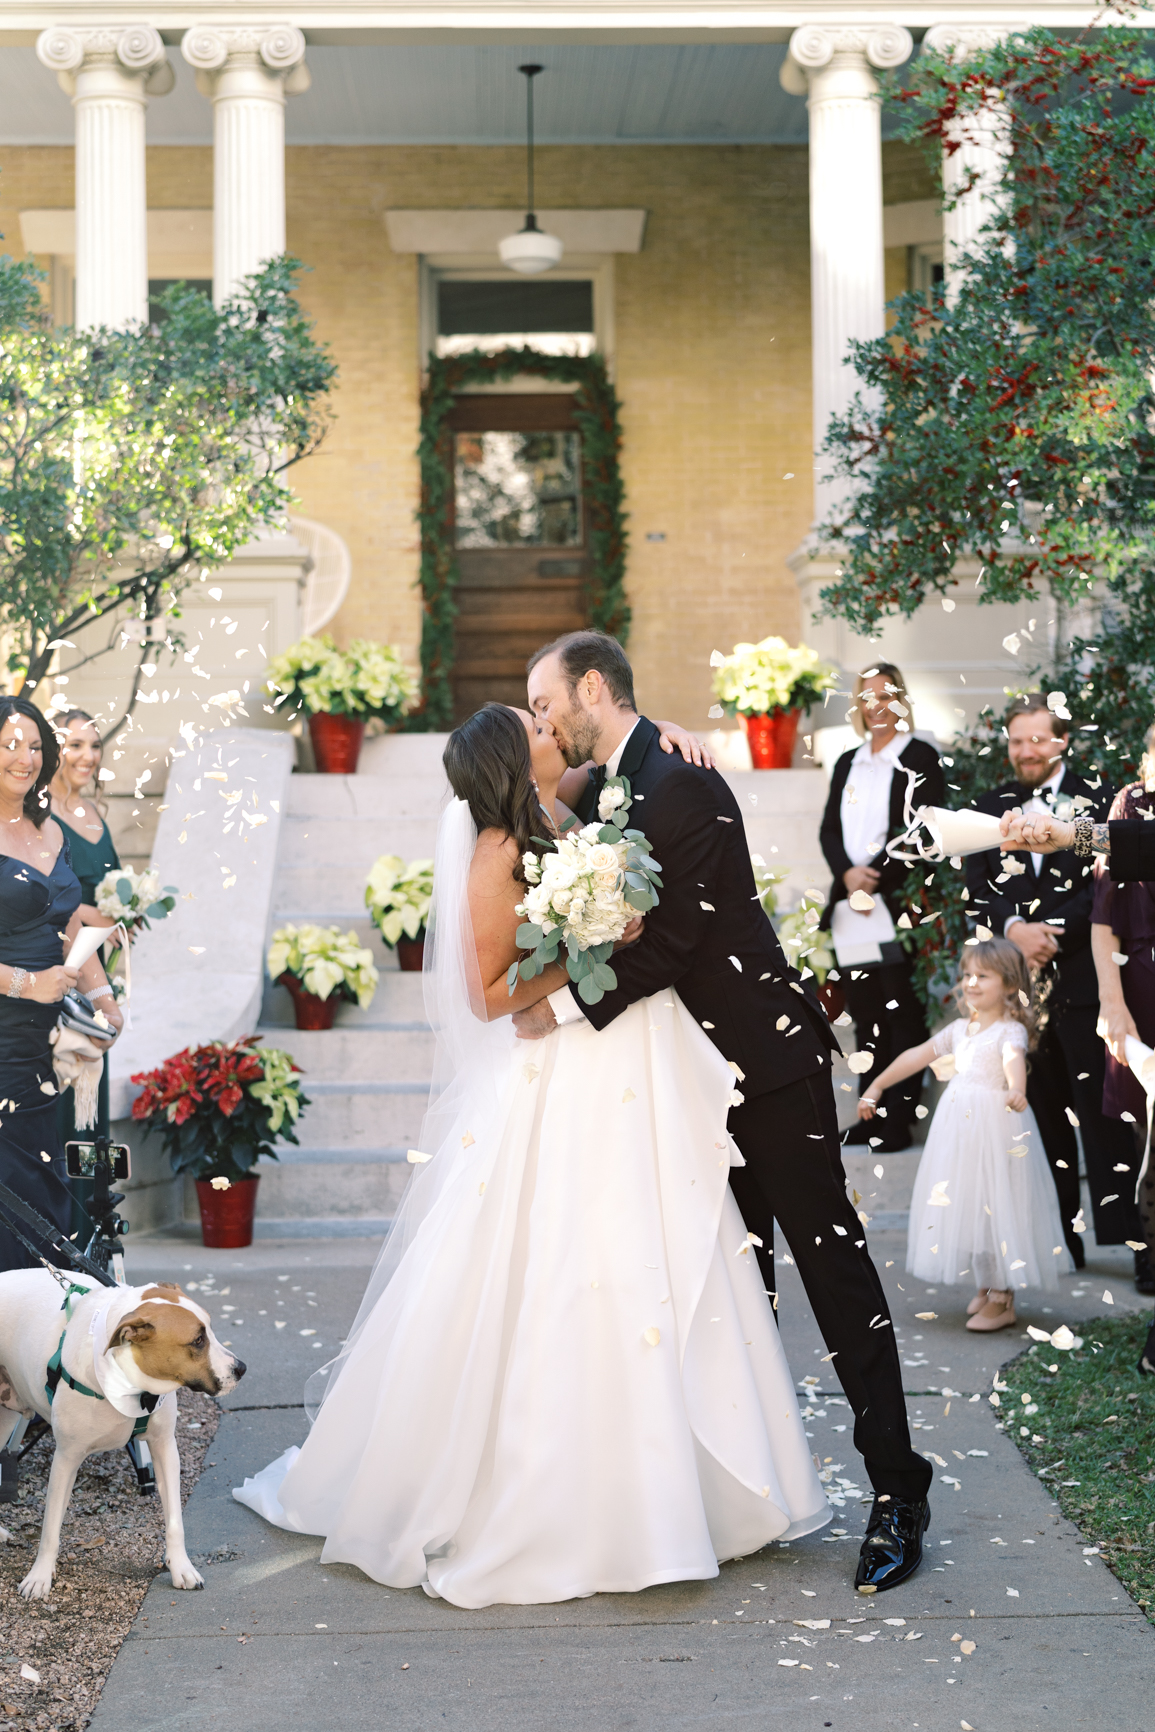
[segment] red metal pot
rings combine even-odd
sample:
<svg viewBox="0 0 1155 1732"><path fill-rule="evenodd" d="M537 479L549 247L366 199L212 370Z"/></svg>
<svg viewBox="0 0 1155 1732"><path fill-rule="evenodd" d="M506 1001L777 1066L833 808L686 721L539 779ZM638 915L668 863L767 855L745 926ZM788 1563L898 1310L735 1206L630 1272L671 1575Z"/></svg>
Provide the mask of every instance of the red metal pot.
<svg viewBox="0 0 1155 1732"><path fill-rule="evenodd" d="M243 1248L252 1244L254 1212L259 1176L252 1176L232 1181L227 1189L216 1189L210 1180L196 1180L196 1187L201 1216L203 1245L208 1248Z"/></svg>
<svg viewBox="0 0 1155 1732"><path fill-rule="evenodd" d="M334 990L324 999L306 990L300 980L286 971L278 979L277 983L285 986L289 991L293 1000L296 1027L300 1030L332 1029L341 996L339 990Z"/></svg>
<svg viewBox="0 0 1155 1732"><path fill-rule="evenodd" d="M352 774L356 771L365 729L365 719L349 715L318 713L309 715L308 720L316 767L319 773Z"/></svg>
<svg viewBox="0 0 1155 1732"><path fill-rule="evenodd" d="M397 943L397 949L400 971L419 972L423 969L423 959L425 936L423 931L417 939L400 938Z"/></svg>
<svg viewBox="0 0 1155 1732"><path fill-rule="evenodd" d="M753 769L787 769L791 767L801 709L787 711L779 708L767 714L755 715L742 715L740 719L747 736Z"/></svg>

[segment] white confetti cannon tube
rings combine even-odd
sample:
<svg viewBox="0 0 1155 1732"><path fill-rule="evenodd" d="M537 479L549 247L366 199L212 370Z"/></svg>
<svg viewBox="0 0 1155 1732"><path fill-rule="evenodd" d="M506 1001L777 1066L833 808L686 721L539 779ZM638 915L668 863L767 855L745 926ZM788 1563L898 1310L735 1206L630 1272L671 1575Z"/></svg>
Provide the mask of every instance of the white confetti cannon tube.
<svg viewBox="0 0 1155 1732"><path fill-rule="evenodd" d="M967 809L957 811L929 806L917 809L903 834L888 843L887 850L892 856L912 864L922 861L936 863L952 857L960 857L1001 847L1002 841L999 817Z"/></svg>

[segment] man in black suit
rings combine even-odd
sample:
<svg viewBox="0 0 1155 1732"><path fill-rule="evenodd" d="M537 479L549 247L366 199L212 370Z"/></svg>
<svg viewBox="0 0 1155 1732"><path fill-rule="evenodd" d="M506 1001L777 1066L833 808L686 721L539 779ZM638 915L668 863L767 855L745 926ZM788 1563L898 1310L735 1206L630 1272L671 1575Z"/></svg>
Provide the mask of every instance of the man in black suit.
<svg viewBox="0 0 1155 1732"><path fill-rule="evenodd" d="M578 802L579 817L592 819L606 774L627 778L633 803L629 822L644 831L662 867L664 889L639 941L613 957L618 986L592 1006L553 977L543 981L543 999L513 1017L522 1038L541 1038L560 1021L583 1015L601 1031L634 1001L672 987L737 1072L744 1100L730 1111L729 1128L748 1165L731 1172L731 1187L749 1230L764 1242L757 1255L767 1290L774 1291L773 1223L780 1222L856 1419L854 1436L877 1495L855 1581L867 1593L897 1585L917 1568L929 1512L930 1465L911 1447L898 1356L883 1290L846 1191L831 1080L831 1055L838 1047L821 1006L787 962L758 898L740 809L722 776L661 752L655 725L636 714L630 666L617 642L599 633L582 631L546 647L529 664L529 696L534 713L551 728L570 765L598 764Z"/></svg>
<svg viewBox="0 0 1155 1732"><path fill-rule="evenodd" d="M1079 1213L1078 1149L1072 1115L1080 1127L1097 1242L1114 1245L1143 1240L1134 1198L1136 1157L1130 1126L1103 1116L1104 1046L1097 1033L1099 993L1091 946L1092 863L1069 850L1048 855L993 850L968 857L969 906L976 920L1020 948L1045 994L1046 1026L1028 1067L1028 1099L1036 1117L1056 1185L1067 1243L1078 1267L1084 1266L1083 1246L1072 1225ZM1017 780L975 801L976 809L1001 816L1014 809L1103 819L1110 804L1110 791L1092 787L1062 763L1069 736L1066 723L1055 716L1042 693L1016 698L1007 715L1008 752ZM1146 1252L1135 1252L1137 1279L1145 1274Z"/></svg>

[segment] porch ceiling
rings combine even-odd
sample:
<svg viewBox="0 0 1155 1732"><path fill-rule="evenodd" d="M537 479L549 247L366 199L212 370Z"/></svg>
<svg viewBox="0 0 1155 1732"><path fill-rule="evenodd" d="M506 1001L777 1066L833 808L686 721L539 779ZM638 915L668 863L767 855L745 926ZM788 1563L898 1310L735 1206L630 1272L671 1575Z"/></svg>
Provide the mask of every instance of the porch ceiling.
<svg viewBox="0 0 1155 1732"><path fill-rule="evenodd" d="M595 143L806 144L806 103L782 91L777 74L786 51L783 44L594 45L527 42L519 44L309 46L312 89L287 103L286 134L288 144L519 144L524 136L524 83L515 70L520 62L537 61L547 69L537 84L536 133L540 144ZM0 144L73 144L72 105L30 47L0 47ZM146 127L149 144L210 144L212 137L211 105L195 90L192 73L176 48L169 49L177 83L172 93L149 104Z"/></svg>

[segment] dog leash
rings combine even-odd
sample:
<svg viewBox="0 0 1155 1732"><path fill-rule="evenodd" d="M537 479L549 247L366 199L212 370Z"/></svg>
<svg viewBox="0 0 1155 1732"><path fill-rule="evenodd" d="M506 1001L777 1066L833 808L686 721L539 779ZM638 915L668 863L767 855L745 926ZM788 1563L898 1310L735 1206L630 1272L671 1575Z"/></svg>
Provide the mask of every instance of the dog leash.
<svg viewBox="0 0 1155 1732"><path fill-rule="evenodd" d="M62 1362L62 1354L68 1324L71 1320L73 1295L86 1296L92 1289L73 1283L67 1287L62 1307L65 1313L65 1325L56 1349L47 1365L45 1391L49 1407L51 1407L57 1387L62 1380L78 1394L102 1401L108 1399L100 1392L92 1390L68 1373ZM160 1395L141 1390L139 1398L145 1413L134 1422L132 1437L136 1438L146 1430Z"/></svg>
<svg viewBox="0 0 1155 1732"><path fill-rule="evenodd" d="M101 1285L112 1286L118 1285L108 1272L76 1247L65 1235L15 1192L0 1181L0 1208L15 1215L35 1231L49 1247L60 1255L77 1271L88 1275ZM43 1245L35 1245L10 1218L5 1224L8 1228L63 1287L66 1279L64 1273L49 1263L44 1255Z"/></svg>

